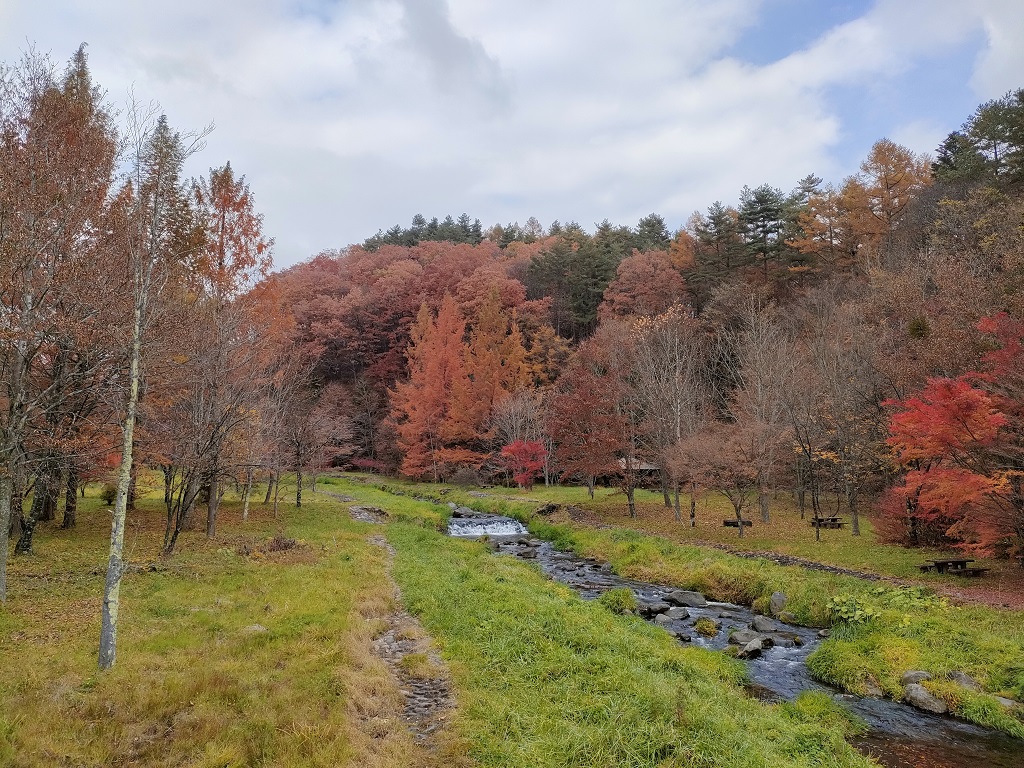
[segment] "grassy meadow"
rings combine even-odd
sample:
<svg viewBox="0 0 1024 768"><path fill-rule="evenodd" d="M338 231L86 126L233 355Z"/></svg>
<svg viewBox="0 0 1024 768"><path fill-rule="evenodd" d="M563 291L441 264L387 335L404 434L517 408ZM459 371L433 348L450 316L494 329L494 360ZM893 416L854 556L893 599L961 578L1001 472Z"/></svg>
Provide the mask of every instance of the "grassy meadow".
<svg viewBox="0 0 1024 768"><path fill-rule="evenodd" d="M110 514L93 486L81 505L77 530L61 531L57 522L39 525L34 555L11 559L9 601L0 611L0 765L29 766L503 766L857 766L869 764L842 739L858 729L826 696L806 695L791 704L764 705L745 693L743 665L721 654L681 646L660 629L591 601L543 578L532 564L492 556L483 544L449 539L439 533L450 513L448 501L520 515L540 534L566 548L609 560L620 573L697 589L716 597L761 605L774 588L787 592L793 613L807 625L832 624L836 618L828 602L838 597L878 609L871 622L834 624L832 637L811 659L816 675L856 692L872 681L891 694L901 669L917 666L940 674L955 667L978 677L989 693L964 696L939 679L933 687L966 717L1024 736L1020 720L997 707L989 692L1024 697L1024 620L1018 612L949 606L924 591L895 589L857 579L749 560L642 531L529 518L536 499L585 504L580 489L488 490L489 498L454 488L393 483L378 477L328 477L297 511L285 491L278 518L256 498L249 521L242 521L239 499L227 494L214 541L198 529L184 534L173 557L159 556L164 517L156 488L129 517L117 665L107 674L95 670ZM385 534L397 553L390 570L408 608L432 635L449 669L457 707L441 737L429 748L414 741L400 718L404 700L392 673L370 650L396 605L386 551L369 540ZM390 523L382 527L350 520L339 494L388 511ZM601 489L591 515L613 515L614 496Z"/></svg>
<svg viewBox="0 0 1024 768"><path fill-rule="evenodd" d="M616 572L629 577L701 591L713 598L751 605L767 613L770 595L777 590L788 595L786 610L806 626L831 627L832 637L809 658L809 665L816 678L859 695L877 689L896 699L902 695L901 675L907 670L926 670L936 678L924 684L963 718L1024 738L1024 713L1020 706L1011 712L996 701L996 695L1024 701L1024 612L972 604L955 604L935 594L930 585L957 577L922 575L916 565L929 553L878 544L866 519L862 537L853 537L846 529L821 531L823 542L814 542L813 529L793 509L777 503L772 525L754 524L754 534L743 538L742 545L756 551L781 551L824 562L890 576L913 577L914 585L867 581L856 577L775 564L765 558L743 559L712 548L687 545L689 538L740 543L735 530L721 527L722 509L700 515L697 530L673 521L673 513L663 508L660 494L642 492L639 520L624 517L625 499L609 489L599 489L592 503L583 488L488 489L487 494L438 486L409 486L372 478L360 479L402 493L416 493L489 511L513 514L527 522L532 532L578 554L612 562ZM531 514L538 501L577 505L589 514L590 524L573 523L560 513L549 519ZM983 684L984 692L971 692L947 680L948 673L964 671ZM1020 578L1006 563L1000 563L1000 578Z"/></svg>

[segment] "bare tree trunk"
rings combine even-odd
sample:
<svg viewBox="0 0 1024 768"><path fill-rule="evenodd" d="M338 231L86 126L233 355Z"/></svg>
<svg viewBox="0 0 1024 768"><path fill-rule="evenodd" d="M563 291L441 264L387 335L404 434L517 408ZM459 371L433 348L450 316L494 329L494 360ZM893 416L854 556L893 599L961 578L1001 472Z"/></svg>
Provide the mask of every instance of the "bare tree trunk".
<svg viewBox="0 0 1024 768"><path fill-rule="evenodd" d="M296 497L296 508L301 508L302 496L302 483L303 479L301 465L299 465L296 474L297 478Z"/></svg>
<svg viewBox="0 0 1024 768"><path fill-rule="evenodd" d="M673 486L674 494L674 513L676 522L681 522L680 492L679 483L675 482Z"/></svg>
<svg viewBox="0 0 1024 768"><path fill-rule="evenodd" d="M859 515L858 492L857 483L848 477L846 484L847 505L852 518L851 521L852 535L856 536L860 536Z"/></svg>
<svg viewBox="0 0 1024 768"><path fill-rule="evenodd" d="M770 495L767 488L759 488L758 493L758 502L762 523L770 523L770 509L769 511Z"/></svg>
<svg viewBox="0 0 1024 768"><path fill-rule="evenodd" d="M242 520L247 521L249 516L250 498L253 482L253 471L252 467L247 467L246 472L243 494L243 509Z"/></svg>
<svg viewBox="0 0 1024 768"><path fill-rule="evenodd" d="M635 519L637 517L635 501L635 489L632 483L631 483L626 486L626 492L630 519L631 518Z"/></svg>
<svg viewBox="0 0 1024 768"><path fill-rule="evenodd" d="M0 602L6 602L7 584L7 566L10 530L12 517L13 477L16 470L16 461L12 459L7 461L6 473L0 475Z"/></svg>
<svg viewBox="0 0 1024 768"><path fill-rule="evenodd" d="M665 508L672 508L672 506L669 489L669 481L668 474L664 468L659 470L659 474L663 496L663 500Z"/></svg>
<svg viewBox="0 0 1024 768"><path fill-rule="evenodd" d="M76 527L76 521L78 490L78 472L73 457L69 462L66 483L65 503L64 514L62 524L62 529L70 529Z"/></svg>
<svg viewBox="0 0 1024 768"><path fill-rule="evenodd" d="M739 530L739 538L744 538L744 519L742 515L742 504L738 506L734 505L736 517L738 522L737 526Z"/></svg>
<svg viewBox="0 0 1024 768"><path fill-rule="evenodd" d="M145 299L141 286L137 284L134 305L133 328L130 358L129 387L123 431L122 457L118 475L118 482L112 521L110 551L103 598L98 663L101 670L111 669L116 660L117 621L119 612L120 586L124 571L123 555L125 524L128 505L129 487L132 482L133 450L134 431L139 397L142 320L143 303Z"/></svg>
<svg viewBox="0 0 1024 768"><path fill-rule="evenodd" d="M263 504L265 505L269 504L273 491L275 483L275 474L273 470L270 470L269 477L265 497Z"/></svg>
<svg viewBox="0 0 1024 768"><path fill-rule="evenodd" d="M209 492L209 496L207 506L207 520L206 533L207 537L211 539L215 537L216 533L216 521L219 508L220 492L220 484L217 463L215 459L213 474L210 481Z"/></svg>
<svg viewBox="0 0 1024 768"><path fill-rule="evenodd" d="M592 476L588 476L587 481L587 486L590 500L594 500L594 496L595 478Z"/></svg>
<svg viewBox="0 0 1024 768"><path fill-rule="evenodd" d="M273 516L275 520L278 518L279 502L280 480L280 470L276 474L276 478L274 483L273 506Z"/></svg>

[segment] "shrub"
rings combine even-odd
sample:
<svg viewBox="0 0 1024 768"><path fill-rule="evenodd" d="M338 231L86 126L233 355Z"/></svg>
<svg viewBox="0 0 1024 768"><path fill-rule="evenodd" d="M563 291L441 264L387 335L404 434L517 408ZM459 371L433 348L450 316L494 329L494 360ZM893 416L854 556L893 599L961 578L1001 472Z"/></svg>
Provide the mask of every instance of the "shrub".
<svg viewBox="0 0 1024 768"><path fill-rule="evenodd" d="M108 482L103 485L101 489L100 496L103 501L106 505L113 505L116 498L117 491L117 487L115 484Z"/></svg>
<svg viewBox="0 0 1024 768"><path fill-rule="evenodd" d="M605 592L598 598L598 602L614 613L618 614L635 613L637 606L637 601L632 590L626 587L617 587Z"/></svg>

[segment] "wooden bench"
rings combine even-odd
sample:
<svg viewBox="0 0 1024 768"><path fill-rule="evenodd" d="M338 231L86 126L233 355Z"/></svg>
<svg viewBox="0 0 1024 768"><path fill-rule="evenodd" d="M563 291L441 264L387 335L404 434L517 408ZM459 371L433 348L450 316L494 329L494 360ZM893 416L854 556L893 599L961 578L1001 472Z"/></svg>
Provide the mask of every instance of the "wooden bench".
<svg viewBox="0 0 1024 768"><path fill-rule="evenodd" d="M990 570L989 568L979 567L967 567L949 571L951 573L958 575L974 577L980 577Z"/></svg>
<svg viewBox="0 0 1024 768"><path fill-rule="evenodd" d="M735 527L739 528L741 521L736 519L724 519L723 522L723 526L730 527ZM753 521L744 519L741 523L745 526L753 526Z"/></svg>
<svg viewBox="0 0 1024 768"><path fill-rule="evenodd" d="M919 565L919 569L923 572L928 572L933 571L937 568L934 564L930 563L927 563Z"/></svg>

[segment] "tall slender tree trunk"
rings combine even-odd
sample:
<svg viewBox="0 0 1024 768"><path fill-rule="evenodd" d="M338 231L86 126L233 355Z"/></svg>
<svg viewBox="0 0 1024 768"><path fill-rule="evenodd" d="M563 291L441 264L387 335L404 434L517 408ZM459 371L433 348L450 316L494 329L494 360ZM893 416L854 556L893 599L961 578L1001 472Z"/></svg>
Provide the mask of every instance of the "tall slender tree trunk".
<svg viewBox="0 0 1024 768"><path fill-rule="evenodd" d="M659 474L663 496L663 500L665 508L672 508L669 487L669 481L668 474L664 468L659 469Z"/></svg>
<svg viewBox="0 0 1024 768"><path fill-rule="evenodd" d="M7 569L13 490L13 479L17 461L12 458L7 461L6 472L0 476L0 602L6 602L7 588Z"/></svg>
<svg viewBox="0 0 1024 768"><path fill-rule="evenodd" d="M589 497L592 501L594 499L595 483L595 478L592 476L588 476L587 481L587 485Z"/></svg>
<svg viewBox="0 0 1024 768"><path fill-rule="evenodd" d="M690 528L696 528L696 493L695 488L691 491L689 515L690 519Z"/></svg>
<svg viewBox="0 0 1024 768"><path fill-rule="evenodd" d="M243 509L242 520L247 521L249 517L250 498L253 484L253 469L247 466L243 494Z"/></svg>
<svg viewBox="0 0 1024 768"><path fill-rule="evenodd" d="M847 505L852 518L851 521L852 535L856 536L860 536L858 492L857 484L852 478L848 478L846 482L846 487Z"/></svg>
<svg viewBox="0 0 1024 768"><path fill-rule="evenodd" d="M124 538L129 489L132 482L134 432L139 396L142 319L144 297L141 285L136 284L133 319L133 330L130 357L129 386L123 432L122 456L118 474L117 490L113 512L109 558L103 598L98 663L101 670L111 669L116 660L117 625L120 603L120 587L124 571L123 556Z"/></svg>
<svg viewBox="0 0 1024 768"><path fill-rule="evenodd" d="M758 491L758 503L760 511L761 521L764 523L770 523L770 494L768 489L762 486Z"/></svg>
<svg viewBox="0 0 1024 768"><path fill-rule="evenodd" d="M630 518L634 519L637 517L635 501L635 489L632 483L631 483L626 486L626 491L629 513Z"/></svg>
<svg viewBox="0 0 1024 768"><path fill-rule="evenodd" d="M738 522L737 526L739 530L739 538L744 538L744 519L742 515L742 503L738 506L734 505L736 517Z"/></svg>
<svg viewBox="0 0 1024 768"><path fill-rule="evenodd" d="M296 508L301 508L302 498L302 491L303 477L301 468L301 464L299 464L296 473L297 480L296 495Z"/></svg>
<svg viewBox="0 0 1024 768"><path fill-rule="evenodd" d="M207 520L206 533L207 537L211 539L215 537L216 533L216 522L219 509L220 491L220 484L218 459L214 457L213 464L213 470L210 482L209 491L209 497L207 507Z"/></svg>
<svg viewBox="0 0 1024 768"><path fill-rule="evenodd" d="M275 481L275 474L273 470L271 470L269 476L268 483L264 500L263 504L266 505L270 503L271 497L274 489Z"/></svg>
<svg viewBox="0 0 1024 768"><path fill-rule="evenodd" d="M64 514L62 524L62 529L70 529L76 527L76 521L78 490L78 472L73 457L69 462L66 482L65 503Z"/></svg>
<svg viewBox="0 0 1024 768"><path fill-rule="evenodd" d="M280 480L280 471L278 470L274 484L273 505L273 516L275 520L278 518L279 502Z"/></svg>
<svg viewBox="0 0 1024 768"><path fill-rule="evenodd" d="M675 482L673 486L674 494L674 513L676 522L681 522L680 491L679 483Z"/></svg>

